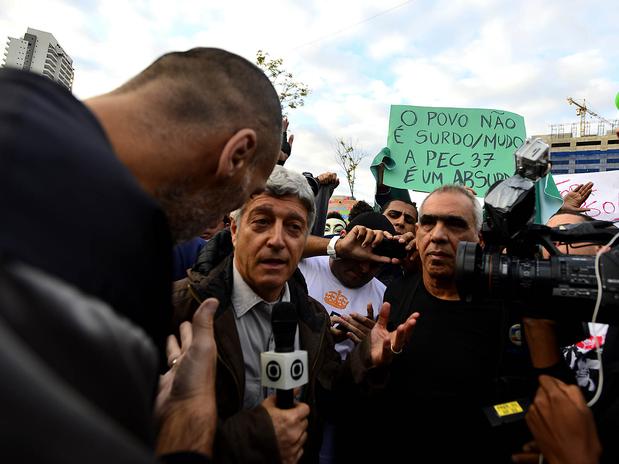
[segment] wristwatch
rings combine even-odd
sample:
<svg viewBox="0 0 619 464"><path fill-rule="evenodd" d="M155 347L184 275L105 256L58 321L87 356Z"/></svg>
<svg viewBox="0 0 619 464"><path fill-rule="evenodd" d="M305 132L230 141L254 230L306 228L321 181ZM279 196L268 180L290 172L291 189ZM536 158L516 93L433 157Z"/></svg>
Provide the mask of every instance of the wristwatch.
<svg viewBox="0 0 619 464"><path fill-rule="evenodd" d="M327 246L327 255L332 259L337 259L336 251L335 246L336 242L340 239L340 235L335 235L337 236L332 237L329 242Z"/></svg>

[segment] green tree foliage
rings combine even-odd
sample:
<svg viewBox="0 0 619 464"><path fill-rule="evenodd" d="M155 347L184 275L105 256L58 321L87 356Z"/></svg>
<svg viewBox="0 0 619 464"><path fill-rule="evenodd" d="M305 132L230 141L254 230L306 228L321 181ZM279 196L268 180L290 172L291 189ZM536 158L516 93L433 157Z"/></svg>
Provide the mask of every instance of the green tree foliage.
<svg viewBox="0 0 619 464"><path fill-rule="evenodd" d="M283 68L283 59L279 58L275 59L270 57L268 53L258 50L256 54L256 65L262 69L272 82L278 93L282 108L283 114L287 113L287 108L294 109L304 105L304 98L309 95L310 91L309 87L305 84L295 80L292 74Z"/></svg>

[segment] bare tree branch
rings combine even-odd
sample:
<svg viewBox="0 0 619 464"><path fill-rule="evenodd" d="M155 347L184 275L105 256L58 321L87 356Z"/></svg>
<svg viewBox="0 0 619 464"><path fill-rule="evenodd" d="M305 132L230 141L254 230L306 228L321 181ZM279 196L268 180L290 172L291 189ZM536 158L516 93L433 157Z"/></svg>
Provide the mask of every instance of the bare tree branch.
<svg viewBox="0 0 619 464"><path fill-rule="evenodd" d="M335 154L335 158L338 165L343 169L348 183L352 198L354 199L354 191L356 175L356 170L361 161L367 156L367 153L355 147L353 143L350 139L346 140L342 138L336 138Z"/></svg>

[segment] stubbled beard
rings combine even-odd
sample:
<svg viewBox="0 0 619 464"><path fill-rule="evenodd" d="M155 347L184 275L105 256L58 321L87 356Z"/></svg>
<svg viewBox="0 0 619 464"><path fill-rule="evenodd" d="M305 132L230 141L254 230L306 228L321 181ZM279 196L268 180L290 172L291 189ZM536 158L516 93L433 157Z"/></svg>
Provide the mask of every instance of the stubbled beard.
<svg viewBox="0 0 619 464"><path fill-rule="evenodd" d="M160 189L155 193L156 198L166 215L173 240L178 244L199 236L208 226L212 226L218 223L224 215L240 206L238 201L243 201L249 179L245 179L243 185L229 185L214 189L206 188L194 194L188 194L185 187Z"/></svg>

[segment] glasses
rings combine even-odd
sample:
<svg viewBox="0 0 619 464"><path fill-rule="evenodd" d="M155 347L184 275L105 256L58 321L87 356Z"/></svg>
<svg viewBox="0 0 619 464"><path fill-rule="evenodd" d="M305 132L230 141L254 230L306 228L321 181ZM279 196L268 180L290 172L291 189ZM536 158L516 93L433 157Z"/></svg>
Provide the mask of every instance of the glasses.
<svg viewBox="0 0 619 464"><path fill-rule="evenodd" d="M416 218L409 214L403 213L402 211L394 210L387 210L386 215L393 219L398 219L403 215L404 215L404 219L406 223L411 224L415 224L416 222Z"/></svg>

